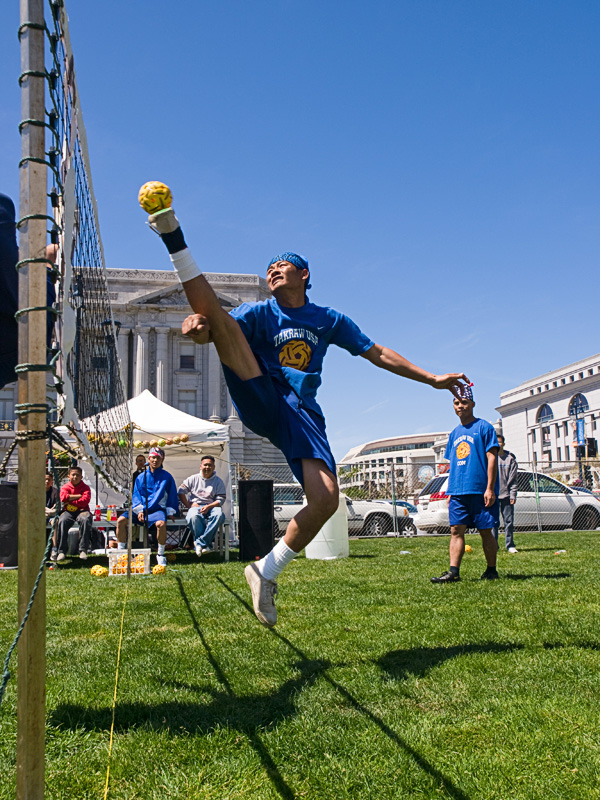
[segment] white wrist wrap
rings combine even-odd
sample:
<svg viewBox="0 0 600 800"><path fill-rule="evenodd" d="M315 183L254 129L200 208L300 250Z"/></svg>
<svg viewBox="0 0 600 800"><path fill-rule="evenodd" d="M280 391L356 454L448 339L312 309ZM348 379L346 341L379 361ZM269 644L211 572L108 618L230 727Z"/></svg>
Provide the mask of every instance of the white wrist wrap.
<svg viewBox="0 0 600 800"><path fill-rule="evenodd" d="M170 255L171 260L174 266L179 278L182 283L189 281L202 274L191 253L188 247L185 249Z"/></svg>

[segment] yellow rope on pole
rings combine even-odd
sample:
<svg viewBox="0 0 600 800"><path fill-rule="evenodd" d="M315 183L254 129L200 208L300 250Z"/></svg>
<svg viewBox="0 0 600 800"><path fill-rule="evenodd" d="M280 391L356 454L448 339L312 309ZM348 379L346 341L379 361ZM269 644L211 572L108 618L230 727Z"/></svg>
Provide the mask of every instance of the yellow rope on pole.
<svg viewBox="0 0 600 800"><path fill-rule="evenodd" d="M112 715L109 744L107 769L104 796L104 800L108 797L110 770L110 764L112 751L114 728L117 694L119 669L122 645L124 622L126 604L128 593L129 583L126 582L121 622L117 659L114 690L113 696Z"/></svg>

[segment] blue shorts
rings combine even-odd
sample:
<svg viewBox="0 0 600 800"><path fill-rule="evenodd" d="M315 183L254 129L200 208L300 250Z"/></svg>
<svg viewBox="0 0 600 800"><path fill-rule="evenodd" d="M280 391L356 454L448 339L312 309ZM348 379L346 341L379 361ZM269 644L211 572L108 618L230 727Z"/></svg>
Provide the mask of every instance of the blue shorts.
<svg viewBox="0 0 600 800"><path fill-rule="evenodd" d="M476 528L480 530L490 529L498 525L499 517L499 506L497 497L493 506L486 508L483 494L472 494L468 495L459 495L450 497L449 506L449 520L450 526L465 525L469 528Z"/></svg>
<svg viewBox="0 0 600 800"><path fill-rule="evenodd" d="M283 453L295 477L303 485L302 459L322 459L332 473L336 476L336 464L327 439L325 429L325 422L322 416L304 407L292 391L286 397L268 373L244 382L227 367L223 364L223 371L231 397L240 418L245 425L258 435L266 438Z"/></svg>
<svg viewBox="0 0 600 800"><path fill-rule="evenodd" d="M152 527L156 522L161 520L166 521L166 512L162 510L158 510L153 512L148 512L148 528ZM134 525L144 526L144 522L139 522L137 513L133 511L132 521ZM126 510L120 515L126 518L129 516L129 512Z"/></svg>

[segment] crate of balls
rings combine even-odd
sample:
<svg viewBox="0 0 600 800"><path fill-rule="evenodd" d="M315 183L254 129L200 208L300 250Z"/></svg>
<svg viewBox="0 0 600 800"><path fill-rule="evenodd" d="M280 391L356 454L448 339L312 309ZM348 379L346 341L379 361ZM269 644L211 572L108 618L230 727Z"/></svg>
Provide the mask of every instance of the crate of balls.
<svg viewBox="0 0 600 800"><path fill-rule="evenodd" d="M131 549L131 574L150 574L150 560L151 550L149 549ZM113 550L108 552L109 560L108 571L110 576L117 575L127 575L127 561L128 555L126 550Z"/></svg>

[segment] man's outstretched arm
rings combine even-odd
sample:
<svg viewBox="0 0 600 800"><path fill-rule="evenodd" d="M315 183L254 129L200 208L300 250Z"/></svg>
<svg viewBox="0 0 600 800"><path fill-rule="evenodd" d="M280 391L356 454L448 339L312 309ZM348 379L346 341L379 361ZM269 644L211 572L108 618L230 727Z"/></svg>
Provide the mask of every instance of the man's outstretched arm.
<svg viewBox="0 0 600 800"><path fill-rule="evenodd" d="M427 384L437 389L448 389L455 397L460 398L459 389L464 383L469 383L469 380L464 373L450 373L442 375L433 374L413 364L396 352L379 344L375 344L361 356L376 366L408 379Z"/></svg>

